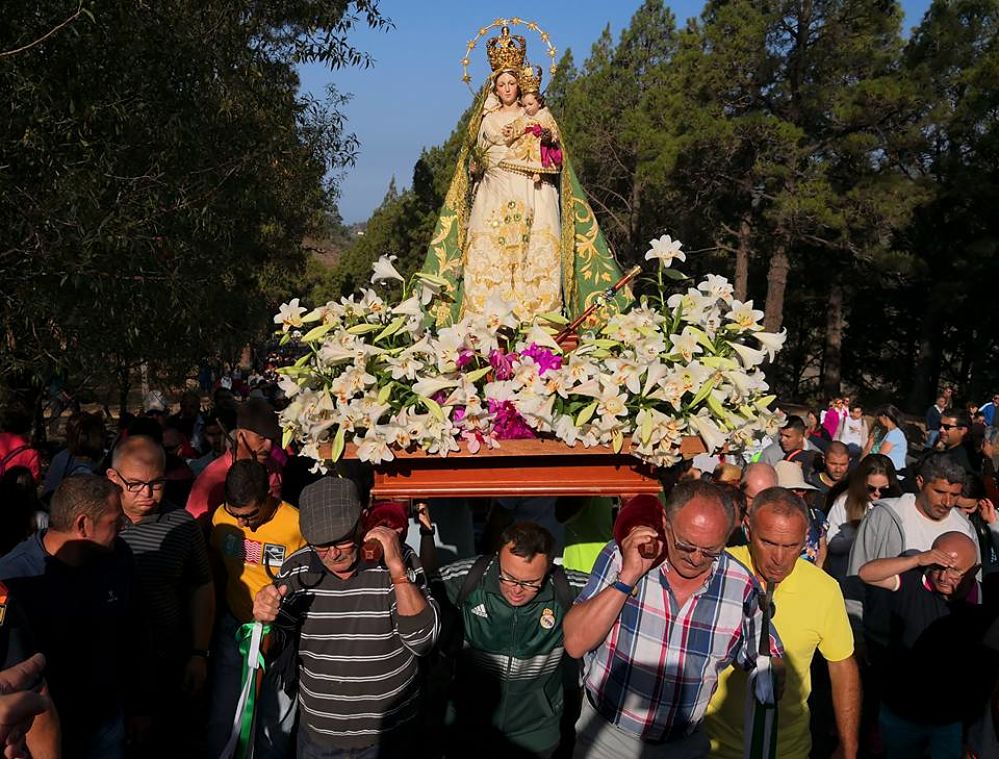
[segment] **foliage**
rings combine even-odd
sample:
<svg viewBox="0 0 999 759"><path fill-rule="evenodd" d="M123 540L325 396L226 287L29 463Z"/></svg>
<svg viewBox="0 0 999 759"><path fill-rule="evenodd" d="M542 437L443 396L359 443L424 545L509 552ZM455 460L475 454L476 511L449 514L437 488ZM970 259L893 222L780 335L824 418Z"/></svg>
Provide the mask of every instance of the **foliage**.
<svg viewBox="0 0 999 759"><path fill-rule="evenodd" d="M345 98L332 89L323 101L297 96L296 63L313 61L331 66L368 65L370 60L348 43L349 32L359 23L381 28L388 23L372 1L320 3L311 0L247 5L229 0L83 3L80 17L35 45L40 25L64 17L68 3L47 0L39 3L5 3L0 8L1 48L12 52L0 68L0 86L7 95L0 136L4 167L0 180L0 222L6 238L0 254L0 316L6 353L1 371L8 382L39 381L61 371L101 375L117 372L126 384L130 368L139 364L183 371L206 355L233 350L264 329L266 318L287 291L274 298L278 272L301 273L306 263L301 244L304 234L322 227L335 198L336 170L352 162L358 140L346 132L341 110Z"/></svg>

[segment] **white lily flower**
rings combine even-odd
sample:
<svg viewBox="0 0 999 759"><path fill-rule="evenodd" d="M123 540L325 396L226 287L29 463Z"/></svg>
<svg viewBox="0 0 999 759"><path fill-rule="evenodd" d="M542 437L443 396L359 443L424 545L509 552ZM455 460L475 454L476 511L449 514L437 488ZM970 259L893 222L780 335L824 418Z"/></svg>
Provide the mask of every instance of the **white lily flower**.
<svg viewBox="0 0 999 759"><path fill-rule="evenodd" d="M557 418L553 433L568 446L574 447L577 441L579 433L579 429L575 426L573 418L571 415L562 414Z"/></svg>
<svg viewBox="0 0 999 759"><path fill-rule="evenodd" d="M697 333L694 328L687 325L679 335L671 334L669 339L673 347L673 353L679 353L683 360L688 363L693 360L694 354L703 352L703 347L699 342Z"/></svg>
<svg viewBox="0 0 999 759"><path fill-rule="evenodd" d="M773 361L776 353L782 349L788 335L787 330L783 329L780 333L756 332L752 335L761 345L768 355L769 361Z"/></svg>
<svg viewBox="0 0 999 759"><path fill-rule="evenodd" d="M405 281L401 274L397 271L392 262L398 259L395 255L390 256L382 255L373 265L373 274L371 278L371 283L373 284L393 279L403 282Z"/></svg>
<svg viewBox="0 0 999 759"><path fill-rule="evenodd" d="M743 330L756 330L762 328L758 323L764 316L764 312L753 308L753 301L749 300L744 303L735 299L731 305L730 311L726 314L725 319L732 322Z"/></svg>
<svg viewBox="0 0 999 759"><path fill-rule="evenodd" d="M746 370L761 364L766 354L765 351L754 349L733 341L730 345L739 357Z"/></svg>
<svg viewBox="0 0 999 759"><path fill-rule="evenodd" d="M700 415L691 416L688 421L700 436L705 444L709 455L721 449L725 444L727 440L727 434L706 414L698 414Z"/></svg>
<svg viewBox="0 0 999 759"><path fill-rule="evenodd" d="M708 274L705 280L698 285L698 289L703 292L714 301L721 300L727 303L732 302L734 290L733 287L726 278L718 275Z"/></svg>
<svg viewBox="0 0 999 759"><path fill-rule="evenodd" d="M392 308L391 313L398 315L404 315L422 318L426 315L417 296L413 296Z"/></svg>
<svg viewBox="0 0 999 759"><path fill-rule="evenodd" d="M294 328L299 328L303 326L303 322L302 317L305 313L307 309L299 305L301 299L297 298L293 298L289 302L281 304L278 314L274 316L273 320L275 324L281 324L284 332Z"/></svg>
<svg viewBox="0 0 999 759"><path fill-rule="evenodd" d="M665 269L672 265L673 260L678 260L682 262L686 260L685 253L681 252L682 243L678 240L673 240L668 234L661 237L650 241L650 248L645 256L645 260L658 260Z"/></svg>
<svg viewBox="0 0 999 759"><path fill-rule="evenodd" d="M418 395L430 398L439 391L454 387L460 384L458 380L449 379L437 376L419 378L420 379L412 385L412 391Z"/></svg>
<svg viewBox="0 0 999 759"><path fill-rule="evenodd" d="M360 460L369 462L374 465L395 459L392 451L388 444L388 434L392 432L379 427L375 427L367 430L365 434L357 444L357 455Z"/></svg>

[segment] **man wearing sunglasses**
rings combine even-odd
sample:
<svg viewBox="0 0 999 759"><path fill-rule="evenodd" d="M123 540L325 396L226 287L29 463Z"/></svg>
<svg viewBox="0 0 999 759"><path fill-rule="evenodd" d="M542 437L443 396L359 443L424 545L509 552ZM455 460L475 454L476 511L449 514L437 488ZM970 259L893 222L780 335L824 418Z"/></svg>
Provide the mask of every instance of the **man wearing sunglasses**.
<svg viewBox="0 0 999 759"><path fill-rule="evenodd" d="M946 532L957 532L965 535L977 544L976 532L968 519L957 507L965 486L966 476L964 469L945 453L934 453L924 459L914 479L919 490L917 494L906 493L899 497L876 501L860 523L850 554L848 571L844 589L848 609L855 632L860 633L861 625L868 658L880 660L883 649L888 643L889 623L888 612L882 594L866 592L859 578L859 570L865 564L876 559L894 558L906 553L930 550L935 539Z"/></svg>
<svg viewBox="0 0 999 759"><path fill-rule="evenodd" d="M306 545L301 533L299 512L293 506L274 497L269 491L268 472L264 465L254 460L239 460L229 469L225 484L225 501L213 516L210 542L212 556L223 606L213 644L212 663L212 701L208 730L210 754L218 757L228 738L240 692L243 660L236 639L240 626L253 620L253 599L260 589L270 584L286 558ZM255 743L255 755L259 757L282 756L287 749L294 720L294 698L278 687L268 687L262 694L257 719L257 739Z"/></svg>
<svg viewBox="0 0 999 759"><path fill-rule="evenodd" d="M356 486L349 478L324 477L303 489L299 504L302 535L310 544L286 559L274 583L263 588L255 597L253 612L255 620L273 624L274 650L279 654L288 644L297 646L299 700L298 757L399 756L418 755L419 735L415 722L420 707L417 659L430 653L439 633L438 605L431 599L419 560L390 527L378 526L365 533L361 525L362 505ZM361 546L367 539L380 542L384 556L380 564L362 562Z"/></svg>
<svg viewBox="0 0 999 759"><path fill-rule="evenodd" d="M800 556L810 522L807 506L799 497L783 487L773 487L758 494L750 506L745 522L750 545L728 549L730 554L753 572L762 585L773 587L773 625L780 636L789 670L778 718L777 757L808 757L811 749L810 720L808 701L811 689L811 663L817 649L827 662L832 687L833 705L843 758L856 757L860 708L860 677L853 655L853 638L841 590L836 580ZM709 706L706 727L712 739L712 757L741 759L744 749L744 715L748 678L743 670L732 666L723 672Z"/></svg>
<svg viewBox="0 0 999 759"><path fill-rule="evenodd" d="M131 549L135 558L139 605L144 632L153 645L152 667L157 687L157 703L151 705L154 722L144 745L136 748L145 756L170 756L192 748L182 742L203 723L191 707L192 699L201 695L207 678L208 654L215 614L215 591L203 534L190 514L164 501L166 456L163 448L149 436L129 436L115 447L106 477L121 489L121 503L125 518L120 535Z"/></svg>
<svg viewBox="0 0 999 759"><path fill-rule="evenodd" d="M707 757L710 744L701 725L719 673L734 662L746 670L755 667L763 619L760 586L749 571L724 551L735 520L734 508L715 485L701 481L678 483L669 495L658 526L637 524L620 543L610 542L599 555L589 581L564 621L565 647L570 656L587 656L586 695L577 728L576 756L591 759L616 759L620 757ZM771 650L782 656L781 646L771 627ZM660 533L665 536L665 560L660 564Z"/></svg>
<svg viewBox="0 0 999 759"><path fill-rule="evenodd" d="M498 554L456 562L442 568L441 577L450 603L460 611L465 644L458 658L458 669L451 700L454 724L451 741L460 757L484 735L498 733L503 739L482 748L483 755L551 757L559 745L564 699L564 674L578 684L578 663L563 661L563 615L585 584L587 576L554 566L554 538L544 527L532 522L518 522L504 530Z"/></svg>

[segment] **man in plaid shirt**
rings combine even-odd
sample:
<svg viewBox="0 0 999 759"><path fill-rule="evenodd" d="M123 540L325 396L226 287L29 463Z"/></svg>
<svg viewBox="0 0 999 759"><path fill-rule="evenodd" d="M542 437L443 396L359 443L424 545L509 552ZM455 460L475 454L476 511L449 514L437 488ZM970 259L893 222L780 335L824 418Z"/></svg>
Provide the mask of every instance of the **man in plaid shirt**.
<svg viewBox="0 0 999 759"><path fill-rule="evenodd" d="M668 497L660 526L635 525L620 543L610 542L598 556L589 582L564 620L565 650L572 657L586 656L586 697L577 727L576 757L588 759L626 759L630 757L707 757L710 742L700 727L720 672L734 662L748 670L755 666L762 622L761 590L750 571L723 550L736 521L733 506L712 483L693 481L677 485ZM639 548L650 542L656 547L655 558L644 558ZM777 656L783 654L771 626L771 648ZM660 563L661 535L665 536L665 560Z"/></svg>

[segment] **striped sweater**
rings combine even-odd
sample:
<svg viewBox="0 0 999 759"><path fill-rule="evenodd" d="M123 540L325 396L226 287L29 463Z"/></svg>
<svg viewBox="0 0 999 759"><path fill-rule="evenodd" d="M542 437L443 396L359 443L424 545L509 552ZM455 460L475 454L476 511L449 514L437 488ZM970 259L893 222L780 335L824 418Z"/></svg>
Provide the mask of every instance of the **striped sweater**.
<svg viewBox="0 0 999 759"><path fill-rule="evenodd" d="M318 556L308 546L291 555L283 565L276 583L290 586L276 625L282 636L298 636L299 716L313 742L338 748L360 748L378 744L381 737L407 722L417 715L418 701L417 658L430 653L439 632L439 609L430 596L419 560L404 546L406 563L417 571L417 581L428 601L428 609L415 616L400 616L397 611L395 592L388 572L384 567L365 568L345 581L324 570Z"/></svg>

